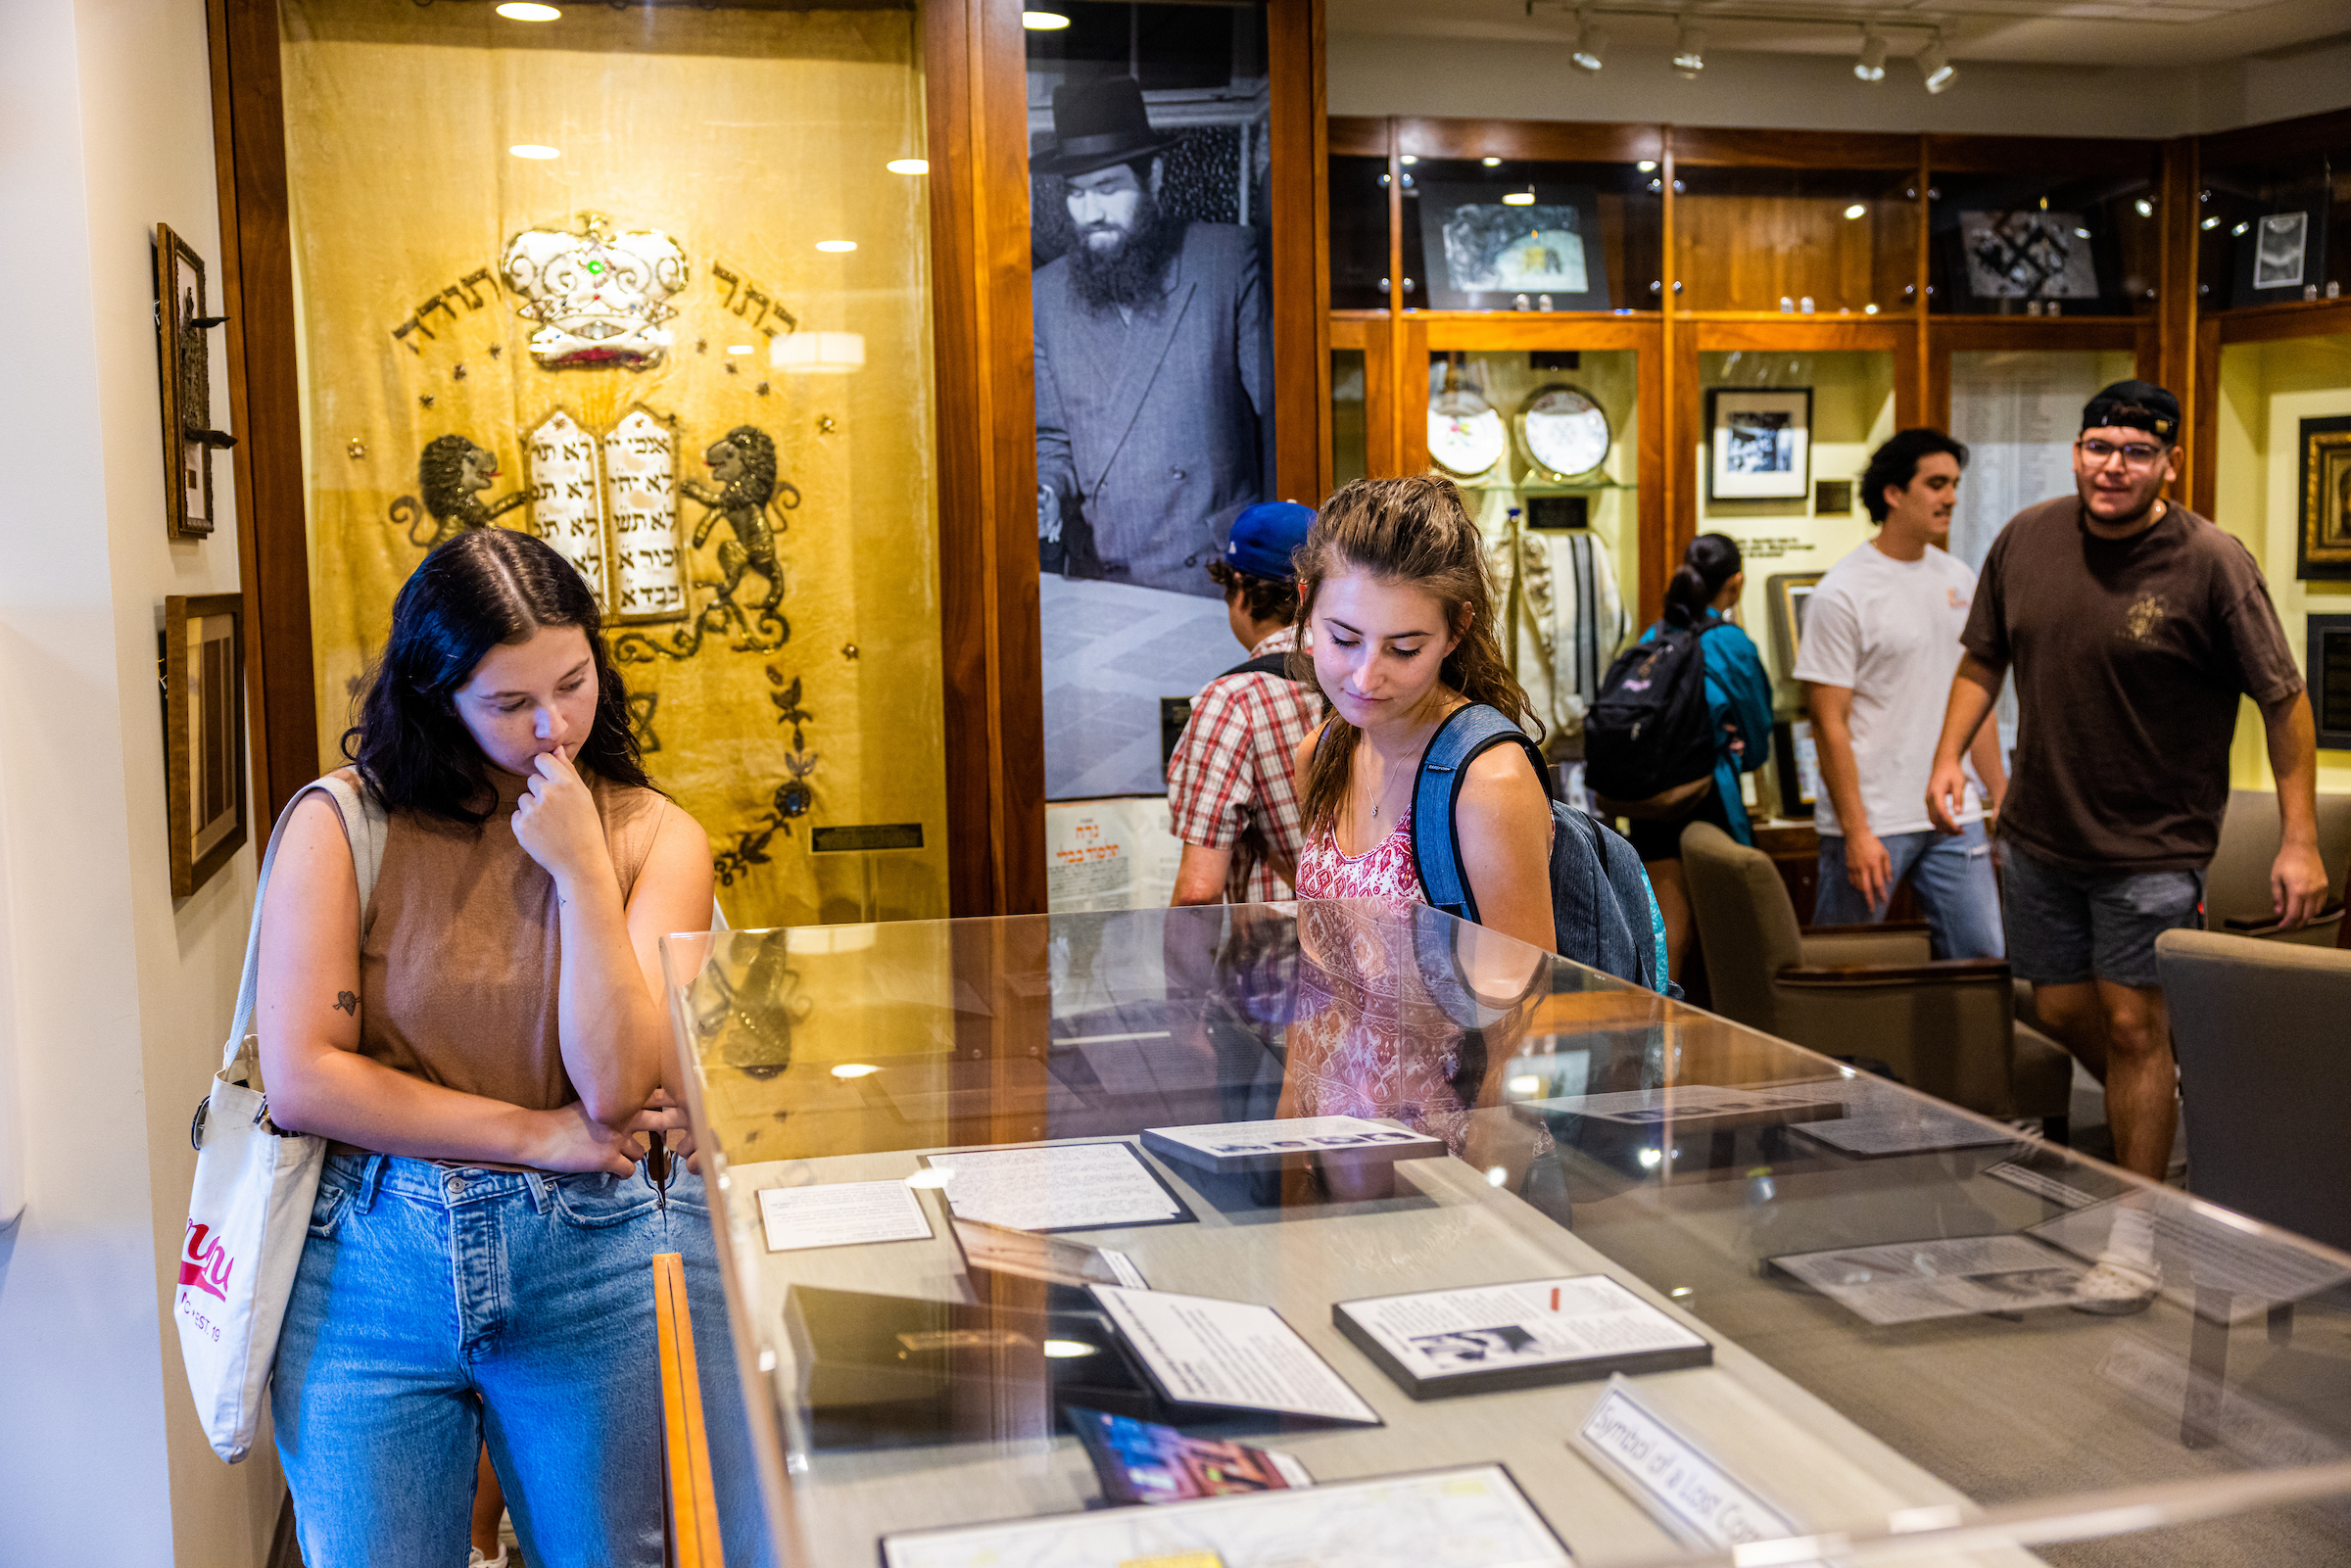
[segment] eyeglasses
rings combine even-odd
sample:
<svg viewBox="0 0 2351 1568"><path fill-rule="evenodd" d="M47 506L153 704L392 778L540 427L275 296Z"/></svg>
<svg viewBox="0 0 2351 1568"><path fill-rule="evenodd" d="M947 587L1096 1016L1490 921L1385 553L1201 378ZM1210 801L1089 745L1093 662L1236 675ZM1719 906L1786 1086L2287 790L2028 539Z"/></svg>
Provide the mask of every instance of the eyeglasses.
<svg viewBox="0 0 2351 1568"><path fill-rule="evenodd" d="M2095 465L2102 465L2119 453L2128 467L2147 468L2165 453L2166 449L2152 444L2135 443L2119 445L2101 439L2091 438L2078 441L2078 449Z"/></svg>

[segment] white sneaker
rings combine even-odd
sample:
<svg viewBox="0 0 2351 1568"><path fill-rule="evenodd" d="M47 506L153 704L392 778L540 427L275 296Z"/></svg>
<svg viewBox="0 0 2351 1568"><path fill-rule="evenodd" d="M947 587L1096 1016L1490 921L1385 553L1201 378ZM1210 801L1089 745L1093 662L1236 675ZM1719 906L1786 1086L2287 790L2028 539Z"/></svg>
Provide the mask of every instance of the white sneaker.
<svg viewBox="0 0 2351 1568"><path fill-rule="evenodd" d="M2130 1315L2148 1309L2162 1287L2160 1266L2152 1262L2139 1263L2110 1252L2101 1254L2095 1266L2082 1278L2071 1305L2075 1310L2101 1315Z"/></svg>
<svg viewBox="0 0 2351 1568"><path fill-rule="evenodd" d="M508 1552L503 1542L500 1547L499 1555L495 1558L487 1558L478 1547L470 1547L467 1568L505 1568L508 1561Z"/></svg>

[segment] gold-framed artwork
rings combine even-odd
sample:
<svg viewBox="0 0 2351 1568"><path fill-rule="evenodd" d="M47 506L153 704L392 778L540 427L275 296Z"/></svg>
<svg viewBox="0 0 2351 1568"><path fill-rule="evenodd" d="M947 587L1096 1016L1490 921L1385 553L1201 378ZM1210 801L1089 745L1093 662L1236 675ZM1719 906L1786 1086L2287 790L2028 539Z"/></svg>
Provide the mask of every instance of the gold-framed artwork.
<svg viewBox="0 0 2351 1568"><path fill-rule="evenodd" d="M1799 654L1804 615L1809 596L1826 574L1822 572L1774 574L1766 580L1767 605L1775 650L1781 661L1781 675L1791 679Z"/></svg>
<svg viewBox="0 0 2351 1568"><path fill-rule="evenodd" d="M2300 420L2301 456L2300 512L2297 540L2297 579L2304 581L2351 580L2351 414Z"/></svg>
<svg viewBox="0 0 2351 1568"><path fill-rule="evenodd" d="M217 523L210 461L216 449L233 446L235 438L213 427L208 333L226 319L208 314L205 265L200 256L166 224L157 223L154 239L162 441L165 461L168 531L171 538L207 538Z"/></svg>
<svg viewBox="0 0 2351 1568"><path fill-rule="evenodd" d="M190 896L233 858L248 839L243 652L243 598L238 594L166 597L160 653L163 698L171 885L174 897Z"/></svg>

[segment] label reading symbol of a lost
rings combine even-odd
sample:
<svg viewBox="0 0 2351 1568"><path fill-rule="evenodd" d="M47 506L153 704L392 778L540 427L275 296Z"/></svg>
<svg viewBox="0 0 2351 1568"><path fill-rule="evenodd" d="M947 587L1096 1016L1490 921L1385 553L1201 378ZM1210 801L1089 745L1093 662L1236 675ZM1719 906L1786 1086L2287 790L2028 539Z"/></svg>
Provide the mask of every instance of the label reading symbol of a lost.
<svg viewBox="0 0 2351 1568"><path fill-rule="evenodd" d="M681 618L687 610L684 557L677 517L674 433L645 409L637 407L602 437L602 463L610 505L612 610L618 620L640 622Z"/></svg>
<svg viewBox="0 0 2351 1568"><path fill-rule="evenodd" d="M525 443L531 488L531 516L537 534L578 568L601 609L608 609L597 442L567 412L557 409L530 432Z"/></svg>

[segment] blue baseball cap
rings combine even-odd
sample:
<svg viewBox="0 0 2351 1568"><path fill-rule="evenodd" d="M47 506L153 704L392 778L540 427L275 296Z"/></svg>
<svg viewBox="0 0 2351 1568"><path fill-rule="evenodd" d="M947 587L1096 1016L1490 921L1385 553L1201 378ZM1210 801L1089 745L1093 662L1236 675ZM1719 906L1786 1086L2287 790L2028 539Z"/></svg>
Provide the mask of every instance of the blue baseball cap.
<svg viewBox="0 0 2351 1568"><path fill-rule="evenodd" d="M1292 561L1295 550L1304 544L1317 514L1312 508L1290 501L1257 503L1242 511L1231 526L1228 542L1220 558L1230 569L1263 578L1285 582L1296 576Z"/></svg>

